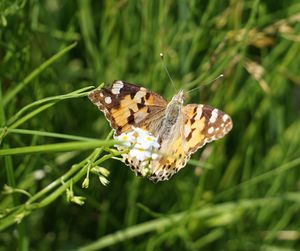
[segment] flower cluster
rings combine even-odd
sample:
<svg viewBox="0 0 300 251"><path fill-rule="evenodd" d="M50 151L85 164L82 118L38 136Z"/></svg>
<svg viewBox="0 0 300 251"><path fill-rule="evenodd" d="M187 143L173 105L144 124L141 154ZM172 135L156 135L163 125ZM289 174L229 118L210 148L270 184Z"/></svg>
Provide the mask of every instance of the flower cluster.
<svg viewBox="0 0 300 251"><path fill-rule="evenodd" d="M125 154L125 157L129 159L134 163L140 162L139 169L143 176L147 174L149 170L147 169L149 165L150 161L158 158L157 152L160 146L158 142L158 138L154 136L149 132L140 128L133 127L133 130L128 132L123 133L119 136L115 136L115 139L120 142L117 146L119 150L123 150L127 149L129 150L128 154Z"/></svg>

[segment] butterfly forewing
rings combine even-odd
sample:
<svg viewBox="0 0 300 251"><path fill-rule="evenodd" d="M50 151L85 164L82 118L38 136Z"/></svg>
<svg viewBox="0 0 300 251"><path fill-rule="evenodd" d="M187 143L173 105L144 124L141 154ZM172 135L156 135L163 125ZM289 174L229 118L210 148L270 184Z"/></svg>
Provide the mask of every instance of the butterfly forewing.
<svg viewBox="0 0 300 251"><path fill-rule="evenodd" d="M142 87L119 80L113 82L112 86L109 88L96 89L89 94L89 98L105 115L111 126L115 131L117 135L127 131L131 130L132 126L144 128L145 124L149 124L148 118L156 117L160 117L168 102L161 96Z"/></svg>

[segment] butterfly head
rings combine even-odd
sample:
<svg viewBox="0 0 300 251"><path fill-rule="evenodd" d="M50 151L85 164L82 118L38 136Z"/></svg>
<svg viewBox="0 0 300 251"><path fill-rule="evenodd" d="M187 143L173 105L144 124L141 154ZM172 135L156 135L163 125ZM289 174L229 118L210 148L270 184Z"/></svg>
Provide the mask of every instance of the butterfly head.
<svg viewBox="0 0 300 251"><path fill-rule="evenodd" d="M170 103L181 105L183 105L184 99L184 94L183 90L180 90L172 99Z"/></svg>

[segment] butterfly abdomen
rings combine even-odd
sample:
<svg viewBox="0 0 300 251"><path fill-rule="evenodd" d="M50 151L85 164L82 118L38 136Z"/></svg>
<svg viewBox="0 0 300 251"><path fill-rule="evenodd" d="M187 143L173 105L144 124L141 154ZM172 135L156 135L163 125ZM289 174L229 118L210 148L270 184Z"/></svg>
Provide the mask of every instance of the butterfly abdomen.
<svg viewBox="0 0 300 251"><path fill-rule="evenodd" d="M182 106L178 104L171 104L167 107L166 112L166 118L165 122L166 124L170 124L171 126L175 124L178 118L179 114L180 111Z"/></svg>

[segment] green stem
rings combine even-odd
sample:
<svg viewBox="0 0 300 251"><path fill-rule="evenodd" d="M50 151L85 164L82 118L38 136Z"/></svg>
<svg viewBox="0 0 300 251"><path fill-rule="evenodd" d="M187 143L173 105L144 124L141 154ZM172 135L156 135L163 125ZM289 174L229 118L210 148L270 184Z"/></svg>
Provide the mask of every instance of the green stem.
<svg viewBox="0 0 300 251"><path fill-rule="evenodd" d="M10 155L23 154L41 153L46 152L55 152L68 151L81 150L85 150L102 146L110 146L116 143L112 140L107 141L103 140L93 140L95 141L80 142L74 141L76 142L69 142L63 143L51 144L32 146L21 147L8 149L4 149L0 150L0 156Z"/></svg>
<svg viewBox="0 0 300 251"><path fill-rule="evenodd" d="M13 133L18 134L33 135L47 137L57 138L73 140L84 141L97 141L96 139L92 138L85 137L73 135L57 133L47 132L34 130L22 129L1 128L0 128L1 133L0 134L0 135L5 134L5 135Z"/></svg>
<svg viewBox="0 0 300 251"><path fill-rule="evenodd" d="M15 173L14 171L12 157L10 156L5 156L4 160L5 162L5 167L8 185L14 188L16 186ZM20 251L24 251L28 250L29 242L26 229L25 228L25 222L22 223L17 226L17 231L19 236L18 245ZM4 103L2 101L2 85L0 80L0 106L1 112L0 121L0 125L3 124L3 126L6 122L4 107ZM19 195L17 194L12 194L13 204L14 206L19 204ZM5 144L4 146L4 150L9 150L9 144ZM0 143L2 139L1 137L0 141Z"/></svg>
<svg viewBox="0 0 300 251"><path fill-rule="evenodd" d="M38 203L38 208L40 208L44 207L48 205L58 198L66 189L70 187L71 184L75 184L77 182L86 174L87 166L86 164L83 168L81 168L79 172L61 186L56 190L44 199Z"/></svg>
<svg viewBox="0 0 300 251"><path fill-rule="evenodd" d="M46 104L38 108L26 115L20 119L18 120L9 127L13 129L16 128L27 121L33 117L34 117L41 112L49 108L55 104L53 101L52 103Z"/></svg>

